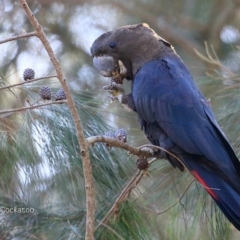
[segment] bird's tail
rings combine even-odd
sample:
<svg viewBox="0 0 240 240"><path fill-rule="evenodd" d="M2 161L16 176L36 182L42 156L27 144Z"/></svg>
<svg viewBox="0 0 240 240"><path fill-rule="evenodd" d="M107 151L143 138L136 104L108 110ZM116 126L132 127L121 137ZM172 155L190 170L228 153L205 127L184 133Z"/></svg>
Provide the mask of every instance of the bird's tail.
<svg viewBox="0 0 240 240"><path fill-rule="evenodd" d="M231 223L240 231L240 194L234 187L226 178L224 179L218 172L211 169L203 165L200 165L199 162L194 159L189 155L185 155L183 159L184 165L189 169L191 173L196 179L205 189L209 193L216 203L221 210ZM230 180L237 173L233 173L233 176L228 176ZM240 180L239 182L236 184L240 184Z"/></svg>

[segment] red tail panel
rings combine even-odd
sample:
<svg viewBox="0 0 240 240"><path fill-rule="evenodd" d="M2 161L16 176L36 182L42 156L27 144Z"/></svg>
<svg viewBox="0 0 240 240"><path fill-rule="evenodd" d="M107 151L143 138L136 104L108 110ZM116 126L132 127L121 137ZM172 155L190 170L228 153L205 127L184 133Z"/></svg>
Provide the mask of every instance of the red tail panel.
<svg viewBox="0 0 240 240"><path fill-rule="evenodd" d="M217 200L218 198L216 194L211 188L212 187L209 187L206 183L201 177L194 169L193 171L190 172L192 173L199 183L201 183L201 184L212 197Z"/></svg>

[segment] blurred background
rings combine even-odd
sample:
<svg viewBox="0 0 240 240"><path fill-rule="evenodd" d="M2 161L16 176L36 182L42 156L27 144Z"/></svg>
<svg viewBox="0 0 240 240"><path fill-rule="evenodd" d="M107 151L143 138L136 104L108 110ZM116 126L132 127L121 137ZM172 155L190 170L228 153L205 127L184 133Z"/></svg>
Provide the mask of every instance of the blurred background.
<svg viewBox="0 0 240 240"><path fill-rule="evenodd" d="M30 0L28 4L42 26L61 65L74 97L82 120L86 136L102 134L111 129L124 128L128 133L128 142L136 147L148 142L138 126L137 115L125 111L119 103L109 101L108 94L101 88L110 81L100 76L93 67L90 52L91 43L102 33L124 25L146 22L162 37L171 43L189 68L197 84L207 99L211 98L211 106L221 126L232 144L235 151L240 157L239 94L240 80L239 76L240 64L240 0L129 0L125 1L109 0L57 0L53 1L43 0ZM0 114L0 207L22 206L35 208L34 214L14 214L0 213L0 239L84 239L85 223L85 204L84 181L80 156L73 123L67 105L51 106L19 113ZM131 193L128 199L120 205L116 215L108 220L107 227L101 226L96 230L96 239L239 239L240 235L219 211L201 186L194 181L188 173L182 173L174 169L163 159L152 164L140 183ZM125 152L114 148L108 149L104 144L98 144L92 148L91 153L96 189L97 206L96 225L106 214L123 188L137 171L135 163L136 159ZM35 70L35 77L42 77L55 74L50 60L40 41L35 36L0 44L0 87L23 82L23 69L30 68ZM53 96L60 87L59 82L53 78L1 91L0 98L2 110L42 103L38 93L41 86L51 86ZM0 0L0 41L12 36L34 31L18 1L8 0ZM125 83L125 87L129 92L130 86Z"/></svg>

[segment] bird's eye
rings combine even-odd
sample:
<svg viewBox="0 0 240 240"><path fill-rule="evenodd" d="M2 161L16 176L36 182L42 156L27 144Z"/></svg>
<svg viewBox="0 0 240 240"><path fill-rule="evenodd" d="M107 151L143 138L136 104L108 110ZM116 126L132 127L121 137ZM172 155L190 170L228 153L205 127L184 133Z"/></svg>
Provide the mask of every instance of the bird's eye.
<svg viewBox="0 0 240 240"><path fill-rule="evenodd" d="M109 46L112 50L113 49L117 46L116 42L111 42L110 44L109 42Z"/></svg>

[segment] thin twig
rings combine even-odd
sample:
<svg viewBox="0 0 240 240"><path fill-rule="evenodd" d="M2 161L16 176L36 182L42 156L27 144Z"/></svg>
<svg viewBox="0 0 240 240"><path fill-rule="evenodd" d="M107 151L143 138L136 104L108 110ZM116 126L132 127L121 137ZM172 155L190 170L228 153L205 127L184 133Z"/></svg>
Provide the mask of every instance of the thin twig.
<svg viewBox="0 0 240 240"><path fill-rule="evenodd" d="M121 237L116 231L106 224L102 222L100 222L100 224L108 229L117 236L120 240L124 240L125 239Z"/></svg>
<svg viewBox="0 0 240 240"><path fill-rule="evenodd" d="M38 78L31 80L30 80L23 82L15 84L2 87L0 87L0 91L1 90L12 88L17 86L26 84L41 80L57 77L56 75L51 75L49 76Z"/></svg>
<svg viewBox="0 0 240 240"><path fill-rule="evenodd" d="M146 171L144 171L144 170L140 172L142 173L138 175L134 180L134 182L130 182L132 183L128 185L130 186L124 190L126 191L122 192L121 191L122 196L119 200L119 202L123 201L126 197L126 195L129 196L133 188L134 189L136 187L145 173ZM153 163L159 159L155 158L148 162L149 164L149 166Z"/></svg>
<svg viewBox="0 0 240 240"><path fill-rule="evenodd" d="M125 192L121 192L122 195L120 199L119 197L119 200L118 204L119 204L124 201L128 198L129 198L131 192L133 188L134 189L140 181L141 179L144 175L146 171L144 170L140 170L140 174L135 178L133 182L130 182L132 183L128 185L128 187L123 191Z"/></svg>
<svg viewBox="0 0 240 240"><path fill-rule="evenodd" d="M58 101L51 101L43 104L35 105L27 107L16 108L14 109L0 110L0 115L9 113L18 112L24 111L32 109L39 108L45 106L51 105L54 104L58 104L67 103L67 101L65 100L60 100Z"/></svg>
<svg viewBox="0 0 240 240"><path fill-rule="evenodd" d="M42 28L38 21L30 9L26 1L27 0L19 0L37 34L38 37L41 41L49 56L56 71L59 80L62 86L65 93L72 116L75 124L76 132L77 137L81 151L82 160L84 177L85 181L86 201L86 223L85 240L93 240L94 238L95 201L95 193L93 181L92 168L88 149L88 145L86 140L84 136L83 130L77 109L74 101L68 86L62 72L61 67Z"/></svg>
<svg viewBox="0 0 240 240"><path fill-rule="evenodd" d="M121 148L126 150L132 154L135 155L145 157L154 157L154 153L153 149L158 149L164 152L165 152L173 157L178 161L186 168L187 168L181 159L171 152L159 146L154 145L150 144L146 144L139 147L134 147L128 144L118 140L104 136L99 136L93 136L89 137L86 139L89 145L93 145L98 142L105 143L108 145Z"/></svg>
<svg viewBox="0 0 240 240"><path fill-rule="evenodd" d="M102 225L106 223L110 215L113 213L128 191L134 184L136 180L139 176L143 176L144 172L145 171L138 170L137 172L126 186L122 191L110 209L104 217L100 222L96 228L95 231Z"/></svg>
<svg viewBox="0 0 240 240"><path fill-rule="evenodd" d="M12 41L23 38L29 37L36 36L36 32L32 32L28 33L25 33L14 36L0 41L0 44L5 43L11 41Z"/></svg>
<svg viewBox="0 0 240 240"><path fill-rule="evenodd" d="M100 222L96 228L95 231L102 225L106 223L108 219L112 214L120 203L125 199L126 195L130 195L129 194L134 187L139 183L145 172L145 171L138 170L131 180L130 181L121 192L110 209L104 217ZM155 158L150 161L149 160L149 165L150 165L156 161L157 159Z"/></svg>
<svg viewBox="0 0 240 240"><path fill-rule="evenodd" d="M198 56L199 57L204 61L208 63L213 64L217 66L223 70L228 74L229 74L230 77L234 78L236 75L232 72L225 66L220 62L218 58L214 59L211 55L209 51L208 45L206 41L205 44L205 48L207 56L207 57L202 54L196 49L194 49L195 52ZM215 56L215 52L213 52L214 54Z"/></svg>
<svg viewBox="0 0 240 240"><path fill-rule="evenodd" d="M100 136L92 136L87 138L88 144L91 145L98 142L105 143L110 146L121 148L129 152L134 155L138 156L147 157L153 157L153 153L150 151L153 147L154 149L154 145L148 145L152 147L149 147L149 149L142 149L142 147L134 147L128 144L113 138L108 137L98 135Z"/></svg>
<svg viewBox="0 0 240 240"><path fill-rule="evenodd" d="M131 192L138 184L144 175L146 171L144 170L142 170L140 175L135 179L134 183L130 186L129 187L126 191L126 195L129 196L130 196ZM121 199L122 202L125 197L124 198L124 195Z"/></svg>
<svg viewBox="0 0 240 240"><path fill-rule="evenodd" d="M93 144L93 142L97 142L99 141L104 142L113 146L116 146L124 149L136 155L138 155L142 156L141 154L145 155L144 154L148 155L150 151L146 150L141 150L147 147L152 148L156 148L166 152L176 158L181 163L185 166L179 158L170 152L165 149L158 146L151 145L147 144L137 148L133 147L122 142L111 138L109 138L102 136L96 136L87 139L89 143ZM105 224L110 216L115 210L120 203L125 199L126 195L130 193L133 188L139 183L141 179L144 174L144 171L139 170L134 176L132 179L123 190L115 201L111 208L100 222L96 228L95 231L101 226L99 225ZM161 212L162 213L166 211L177 204L183 197L186 192L189 188L194 180L193 179L180 197L176 203L167 209ZM153 160L149 162L149 166L150 165L157 160L156 159L155 157Z"/></svg>
<svg viewBox="0 0 240 240"><path fill-rule="evenodd" d="M148 144L146 144L144 145L138 148L141 148L139 149L148 148L153 148L158 149L168 154L173 157L187 169L188 169L180 158L179 158L174 154L167 150L159 146Z"/></svg>
<svg viewBox="0 0 240 240"><path fill-rule="evenodd" d="M188 185L181 195L175 203L163 210L158 212L158 211L151 210L151 209L144 208L140 207L143 209L153 213L157 215L158 215L162 214L166 212L172 208L180 202L190 187L195 180L194 178Z"/></svg>

